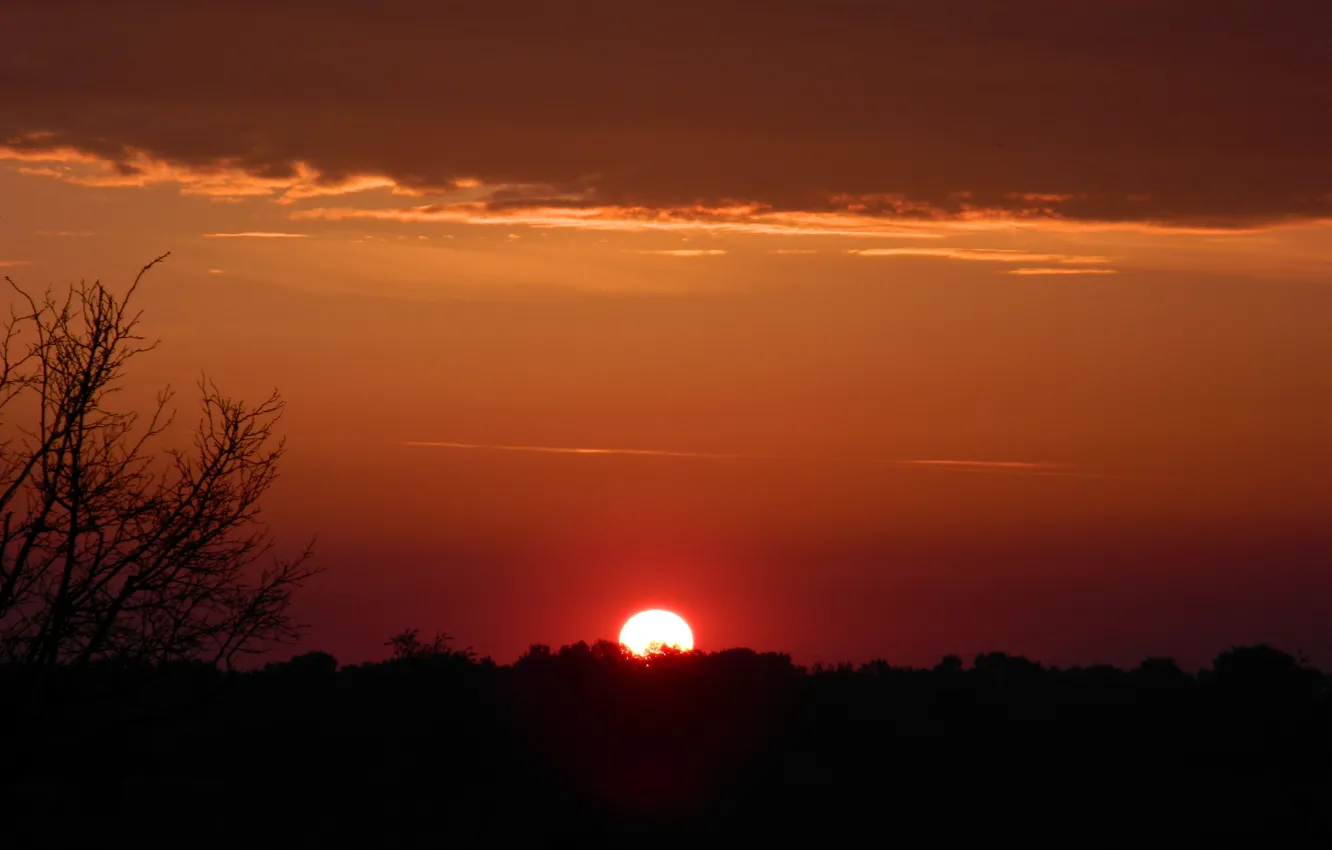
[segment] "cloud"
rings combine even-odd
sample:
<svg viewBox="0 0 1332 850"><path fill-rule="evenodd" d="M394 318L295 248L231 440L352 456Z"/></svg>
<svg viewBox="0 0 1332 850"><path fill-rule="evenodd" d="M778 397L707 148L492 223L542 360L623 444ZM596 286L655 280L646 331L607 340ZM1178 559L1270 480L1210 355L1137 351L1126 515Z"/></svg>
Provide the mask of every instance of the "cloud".
<svg viewBox="0 0 1332 850"><path fill-rule="evenodd" d="M9 160L22 162L63 163L101 163L109 161L97 154L66 146L49 144L53 134L37 131L18 135L26 143L25 147L16 147L9 145L0 145L0 160ZM55 169L47 169L52 176L62 173Z"/></svg>
<svg viewBox="0 0 1332 850"><path fill-rule="evenodd" d="M93 232L88 230L36 230L35 235L54 237L88 237L93 235Z"/></svg>
<svg viewBox="0 0 1332 850"><path fill-rule="evenodd" d="M1034 268L1005 269L1004 274L1028 276L1053 275L1113 275L1118 273L1116 269L1096 268Z"/></svg>
<svg viewBox="0 0 1332 850"><path fill-rule="evenodd" d="M291 204L305 199L354 194L379 189L388 189L399 196L416 194L387 176L356 174L332 178L301 160L267 173L258 173L228 158L202 165L177 163L141 150L126 149L120 157L108 158L80 152L67 147L43 148L39 138L33 147L0 146L0 160L39 163L35 166L18 166L17 171L23 175L53 178L74 185L97 188L143 188L160 185L173 185L183 195L205 197L215 202L234 203L250 198L270 199L279 204ZM15 140L20 144L33 144L32 137Z"/></svg>
<svg viewBox="0 0 1332 850"><path fill-rule="evenodd" d="M1262 4L1187 0L1084 0L1055 7L1047 0L965 0L936 4L886 0L586 0L576 17L522 0L457 3L402 0L387 11L313 0L138 0L132 26L117 4L50 0L0 5L0 26L11 46L0 59L0 139L10 147L0 156L52 178L96 187L170 185L203 197L264 199L297 205L325 196L459 192L474 186L543 185L595 192L595 207L657 210L751 204L779 213L831 213L906 221L1110 222L1144 226L1245 228L1332 215L1332 164L1324 141L1332 135L1332 63L1326 62L1327 0L1285 0L1278 15Z"/></svg>
<svg viewBox="0 0 1332 850"><path fill-rule="evenodd" d="M8 260L10 261L0 260L0 268L9 268L30 265L30 261L22 260Z"/></svg>
<svg viewBox="0 0 1332 850"><path fill-rule="evenodd" d="M65 172L58 169L46 167L17 167L18 173L29 176L41 176L52 177L60 179L65 177Z"/></svg>
<svg viewBox="0 0 1332 850"><path fill-rule="evenodd" d="M484 444L442 441L405 441L400 444L406 447L496 451L586 456L635 456L692 459L803 462L934 468L949 470L1007 472L1040 475L1071 475L1081 477L1102 477L1089 473L1078 472L1072 465L1056 463L946 459L872 459L848 457L699 452L652 449L567 447Z"/></svg>
<svg viewBox="0 0 1332 850"><path fill-rule="evenodd" d="M632 252L638 254L683 257L719 256L727 254L728 251L721 249L661 249L659 250L641 250Z"/></svg>
<svg viewBox="0 0 1332 850"><path fill-rule="evenodd" d="M398 185L392 178L380 175L357 175L336 182L320 183L321 176L307 164L301 162L302 180L293 183L283 191L278 203L290 204L302 199L351 194L389 187L396 194L412 194Z"/></svg>
<svg viewBox="0 0 1332 850"><path fill-rule="evenodd" d="M914 465L971 468L989 468L1027 470L1036 470L1047 469L1066 466L1061 464L1054 464L1011 461L942 460L913 460L896 462Z"/></svg>
<svg viewBox="0 0 1332 850"><path fill-rule="evenodd" d="M219 233L209 233L203 234L204 238L263 238L268 239L307 238L310 234L300 233L255 231L249 231L247 232Z"/></svg>
<svg viewBox="0 0 1332 850"><path fill-rule="evenodd" d="M212 268L207 269L207 273L211 275L220 275L225 273L224 269Z"/></svg>
<svg viewBox="0 0 1332 850"><path fill-rule="evenodd" d="M900 256L921 257L933 257L964 261L1005 263L1044 262L1072 265L1094 265L1111 262L1109 257L1089 255L1069 255L1046 253L1036 253L1006 249L958 248L872 248L850 250L846 253L870 257Z"/></svg>
<svg viewBox="0 0 1332 850"><path fill-rule="evenodd" d="M511 203L496 205L483 201L423 205L407 208L313 208L291 212L290 219L331 221L364 220L425 224L460 224L630 232L701 232L792 236L845 236L896 239L938 239L942 234L929 229L911 229L919 223L889 221L879 218L843 212L814 212L778 211L755 204L710 207L701 205L657 208L565 204L560 206L543 205L543 201L534 198L527 207Z"/></svg>

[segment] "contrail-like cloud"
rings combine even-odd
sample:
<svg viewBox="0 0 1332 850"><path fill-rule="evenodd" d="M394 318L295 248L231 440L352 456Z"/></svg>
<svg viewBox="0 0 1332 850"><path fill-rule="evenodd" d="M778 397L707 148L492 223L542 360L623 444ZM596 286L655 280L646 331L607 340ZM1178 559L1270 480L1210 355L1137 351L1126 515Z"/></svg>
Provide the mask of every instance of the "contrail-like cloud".
<svg viewBox="0 0 1332 850"><path fill-rule="evenodd" d="M1113 275L1118 274L1118 270L1106 268L1018 268L1004 271L1003 274L1023 276L1058 276L1081 275Z"/></svg>
<svg viewBox="0 0 1332 850"><path fill-rule="evenodd" d="M1097 255L1071 255L1051 253L1038 253L1007 249L973 248L868 248L848 250L846 253L866 257L931 257L974 262L1017 263L1057 263L1067 265L1096 265L1108 263L1111 258Z"/></svg>
<svg viewBox="0 0 1332 850"><path fill-rule="evenodd" d="M413 447L519 452L572 455L609 455L699 459L831 463L926 468L960 471L983 472L1000 472L1048 476L1102 478L1108 476L1078 471L1074 465L1042 462L945 459L880 459L826 456L696 452L653 449L571 447L483 444L441 441L404 441L401 445Z"/></svg>
<svg viewBox="0 0 1332 850"><path fill-rule="evenodd" d="M212 233L205 233L202 237L211 239L224 238L245 238L278 239L308 238L309 234L285 232L251 231L246 232Z"/></svg>

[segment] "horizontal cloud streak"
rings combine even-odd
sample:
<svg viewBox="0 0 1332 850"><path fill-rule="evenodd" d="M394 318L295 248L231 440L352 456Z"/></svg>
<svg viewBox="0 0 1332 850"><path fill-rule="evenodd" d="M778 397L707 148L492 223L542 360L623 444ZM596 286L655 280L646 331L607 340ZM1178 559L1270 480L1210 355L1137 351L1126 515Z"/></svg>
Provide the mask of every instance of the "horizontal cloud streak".
<svg viewBox="0 0 1332 850"><path fill-rule="evenodd" d="M874 248L870 249L854 249L847 252L861 256L874 257L900 256L921 257L933 257L964 261L1010 263L1021 262L1050 262L1073 265L1096 265L1110 262L1110 258L1102 256L1072 255L1037 253L1003 249L959 248Z"/></svg>
<svg viewBox="0 0 1332 850"><path fill-rule="evenodd" d="M679 257L691 257L720 256L729 253L723 249L661 249L659 250L641 250L633 252L638 254Z"/></svg>
<svg viewBox="0 0 1332 850"><path fill-rule="evenodd" d="M425 205L403 209L318 208L296 211L289 216L294 220L367 220L410 223L447 223L626 232L702 232L794 236L841 236L908 239L938 239L943 234L917 229L902 229L907 224L850 213L775 211L756 205L662 208L599 206L542 206L536 201L530 206L511 206L496 210L484 203Z"/></svg>
<svg viewBox="0 0 1332 850"><path fill-rule="evenodd" d="M1116 269L1093 268L1020 268L1002 271L1005 274L1025 276L1080 275L1114 275L1119 273Z"/></svg>
<svg viewBox="0 0 1332 850"><path fill-rule="evenodd" d="M106 165L112 161L93 153L62 145L46 145L51 134L38 132L31 132L12 139L12 143L24 142L27 146L22 148L9 144L0 144L0 160L9 160L21 162L59 163L89 163ZM52 169L51 176L57 176L63 173Z"/></svg>
<svg viewBox="0 0 1332 850"><path fill-rule="evenodd" d="M136 149L125 149L119 157L103 157L52 144L46 134L27 135L0 146L0 158L39 165L17 167L17 172L95 188L137 188L174 184L182 195L205 197L215 202L265 201L288 206L310 199L386 190L392 195L449 195L456 200L403 208L361 207L320 207L296 210L288 216L294 220L367 220L407 223L448 223L625 232L703 232L775 235L934 239L946 232L1035 229L1063 232L1141 231L1189 234L1256 232L1284 223L1186 225L1166 222L1087 217L1061 207L1084 196L1016 192L986 203L967 192L954 192L937 202L914 200L898 193L815 193L800 207L787 209L756 200L668 205L606 203L595 185L568 188L542 183L484 183L471 177L450 177L427 189L410 187L385 174L336 175L320 171L302 159L258 174L232 158L204 165L174 163Z"/></svg>
<svg viewBox="0 0 1332 850"><path fill-rule="evenodd" d="M175 163L140 150L127 150L119 157L102 157L66 147L45 147L31 136L12 141L30 146L0 145L0 159L39 164L17 167L20 174L52 178L75 185L98 188L143 188L162 185L175 185L182 195L204 196L221 201L239 201L248 198L269 199L281 204L291 204L304 199L353 194L378 189L388 189L399 195L416 194L387 176L362 174L332 177L301 161L291 163L282 175L259 174L232 160L222 160L205 165Z"/></svg>
<svg viewBox="0 0 1332 850"><path fill-rule="evenodd" d="M871 459L825 456L784 455L696 452L650 449L601 448L482 444L442 441L405 441L400 444L407 447L434 448L590 456L633 456L717 460L802 462L836 464L933 468L945 470L1005 472L1026 474L1099 478L1103 476L1075 471L1070 465L1064 464L1012 461L990 461L943 459Z"/></svg>
<svg viewBox="0 0 1332 850"><path fill-rule="evenodd" d="M204 238L250 238L273 239L308 238L309 234L301 233L257 231L227 233L223 232L203 234Z"/></svg>

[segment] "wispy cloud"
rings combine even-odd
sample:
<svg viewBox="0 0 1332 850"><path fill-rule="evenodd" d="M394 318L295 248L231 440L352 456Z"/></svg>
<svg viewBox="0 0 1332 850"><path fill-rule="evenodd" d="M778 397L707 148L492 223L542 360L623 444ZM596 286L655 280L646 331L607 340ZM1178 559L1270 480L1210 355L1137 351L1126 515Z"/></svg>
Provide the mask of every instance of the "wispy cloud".
<svg viewBox="0 0 1332 850"><path fill-rule="evenodd" d="M423 205L405 208L324 207L294 211L291 220L367 220L406 223L450 223L471 225L629 232L697 232L800 236L845 236L884 239L939 239L944 234L927 229L913 229L909 223L889 221L849 212L820 212L776 211L762 205L747 204L719 207L698 206L680 207L634 207L572 202L550 203L535 198L528 204L499 206L483 201Z"/></svg>
<svg viewBox="0 0 1332 850"><path fill-rule="evenodd" d="M307 238L310 234L300 233L257 231L249 231L245 232L221 233L209 233L203 234L204 238L263 238L267 239L280 238Z"/></svg>
<svg viewBox="0 0 1332 850"><path fill-rule="evenodd" d="M1018 461L986 461L943 459L922 459L920 460L905 460L885 461L890 463L929 466L964 468L983 468L1025 470L1029 471L1062 468L1066 465L1058 464L1041 463Z"/></svg>
<svg viewBox="0 0 1332 850"><path fill-rule="evenodd" d="M1004 274L1028 276L1061 275L1113 275L1118 273L1116 269L1096 268L1020 268L1002 271Z"/></svg>
<svg viewBox="0 0 1332 850"><path fill-rule="evenodd" d="M1008 263L1039 263L1043 262L1073 265L1096 265L1110 262L1110 257L1101 256L1036 253L1006 249L960 248L872 248L850 250L846 253L869 257L906 256L915 257L933 257L964 261Z"/></svg>
<svg viewBox="0 0 1332 850"><path fill-rule="evenodd" d="M161 185L176 185L182 195L205 196L219 202L236 202L249 198L266 198L280 204L289 204L305 199L353 194L376 189L388 189L399 196L420 194L385 176L373 174L356 174L334 178L301 161L291 164L279 177L257 174L233 161L221 160L202 166L182 165L158 158L142 151L131 150L123 157L115 160L103 158L67 147L28 148L0 145L0 159L37 164L16 169L22 174L52 178L75 185L99 188L138 188ZM474 181L461 180L453 185L460 187L473 185Z"/></svg>
<svg viewBox="0 0 1332 850"><path fill-rule="evenodd" d="M414 223L443 223L638 232L701 232L858 237L889 239L937 239L951 233L1033 230L1076 233L1125 231L1180 234L1255 233L1289 224L1285 218L1243 224L1218 222L1201 225L1138 218L1140 212L1098 216L1084 193L1010 192L987 201L963 191L929 201L892 193L831 193L796 209L753 199L681 206L666 203L630 205L583 178L574 189L535 183L487 183L470 176L436 177L420 185L378 170L347 174L323 171L304 160L268 164L263 168L227 157L197 164L170 161L127 146L114 158L59 144L50 134L30 133L0 145L0 159L16 162L20 173L96 188L176 187L181 194L229 204L255 199L289 206L300 201L381 191L397 196L446 198L449 202L401 208L326 207L293 211L291 219L345 220L354 219ZM1140 205L1148 195L1130 195L1128 199Z"/></svg>
<svg viewBox="0 0 1332 850"><path fill-rule="evenodd" d="M721 249L663 249L659 250L640 250L632 252L637 254L682 257L692 257L719 256L727 254L728 251Z"/></svg>
<svg viewBox="0 0 1332 850"><path fill-rule="evenodd" d="M1019 474L1100 478L1105 476L1077 471L1076 467L1066 464L1020 461L1000 461L949 459L885 459L821 456L699 452L652 449L571 447L483 444L443 441L403 441L401 445L411 447L591 456L626 456L718 460L808 462L817 463L928 468L958 471L1019 473Z"/></svg>
<svg viewBox="0 0 1332 850"><path fill-rule="evenodd" d="M87 237L93 235L92 231L86 230L38 230L34 233L39 236L58 237Z"/></svg>
<svg viewBox="0 0 1332 850"><path fill-rule="evenodd" d="M318 172L308 166L304 166L298 171L299 179L283 191L281 195L274 200L281 204L290 204L299 200L319 197L338 196L385 188L392 190L394 194L415 194L400 186L391 178L372 175L356 175L339 182L320 182Z"/></svg>
<svg viewBox="0 0 1332 850"><path fill-rule="evenodd" d="M22 162L65 163L100 163L105 161L95 155L66 146L30 148L21 148L10 145L0 145L0 160L8 160ZM41 142L48 134L35 133L27 135L26 140L32 142Z"/></svg>
<svg viewBox="0 0 1332 850"><path fill-rule="evenodd" d="M819 253L818 249L778 249L772 252L781 255L806 255Z"/></svg>
<svg viewBox="0 0 1332 850"><path fill-rule="evenodd" d="M1076 193L1041 193L1028 192L1024 193L1007 193L1009 199L1021 201L1030 204L1061 204L1079 198L1085 198L1086 194Z"/></svg>
<svg viewBox="0 0 1332 850"><path fill-rule="evenodd" d="M207 273L213 275L220 275L225 273L224 269L212 268L207 269Z"/></svg>
<svg viewBox="0 0 1332 850"><path fill-rule="evenodd" d="M483 444L437 441L403 441L403 446L522 452L581 455L620 455L720 459L780 459L775 457L726 453L707 453L644 449L565 447Z"/></svg>
<svg viewBox="0 0 1332 850"><path fill-rule="evenodd" d="M7 260L9 261L0 260L0 268L9 268L30 265L30 261L22 260Z"/></svg>
<svg viewBox="0 0 1332 850"><path fill-rule="evenodd" d="M404 178L374 169L351 174L323 171L304 159L257 165L226 157L193 165L164 159L127 146L114 158L59 144L51 134L31 133L0 143L0 160L14 160L20 173L96 188L175 186L181 194L229 204L256 200L288 205L306 200L380 192L403 197L441 197L448 202L400 208L360 207L325 207L293 211L290 218L335 221L354 219L409 223L438 223L637 232L705 232L771 235L808 235L888 239L936 239L954 233L1035 230L1056 233L1139 232L1181 234L1256 233L1308 220L1327 221L1327 217L1286 216L1246 222L1217 220L1206 224L1146 218L1138 208L1152 196L1139 194L1100 200L1111 205L1098 208L1086 193L1009 192L986 200L963 191L929 201L892 193L829 193L794 208L753 198L683 206L664 202L629 205L613 187L599 188L593 178L578 178L575 189L530 182L490 183L468 176ZM1116 206L1121 200L1133 208L1127 211Z"/></svg>

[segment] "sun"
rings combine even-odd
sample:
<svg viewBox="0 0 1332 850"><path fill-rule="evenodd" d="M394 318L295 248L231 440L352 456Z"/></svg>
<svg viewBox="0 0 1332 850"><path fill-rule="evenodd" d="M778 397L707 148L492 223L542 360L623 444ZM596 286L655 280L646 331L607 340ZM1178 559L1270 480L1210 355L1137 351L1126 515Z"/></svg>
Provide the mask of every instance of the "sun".
<svg viewBox="0 0 1332 850"><path fill-rule="evenodd" d="M694 645L693 635L689 625L679 616L669 611L653 609L641 612L630 618L623 626L619 638L620 643L637 655L646 655L659 647L669 646L685 651L692 650Z"/></svg>

